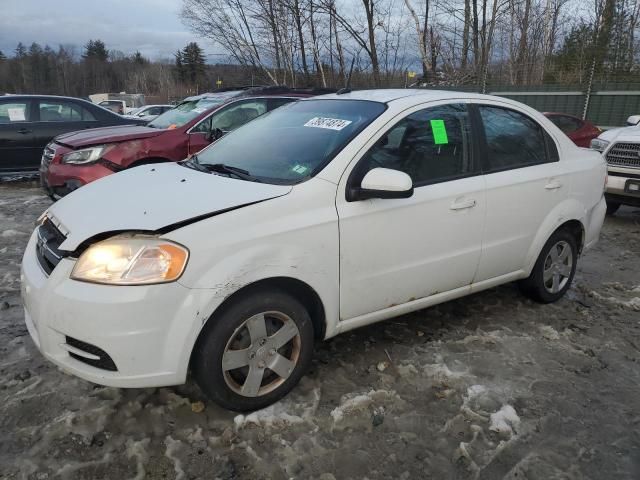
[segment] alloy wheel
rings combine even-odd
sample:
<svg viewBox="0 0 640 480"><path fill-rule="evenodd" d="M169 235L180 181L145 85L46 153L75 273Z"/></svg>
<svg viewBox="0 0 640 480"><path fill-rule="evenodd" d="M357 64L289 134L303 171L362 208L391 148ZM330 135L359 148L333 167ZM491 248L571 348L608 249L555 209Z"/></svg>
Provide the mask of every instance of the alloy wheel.
<svg viewBox="0 0 640 480"><path fill-rule="evenodd" d="M282 385L291 374L297 365L300 356L301 344L300 333L296 324L288 315L277 311L267 311L252 316L246 320L236 329L227 343L222 358L222 367L224 379L228 387L238 394L248 397L257 397L267 394Z"/></svg>
<svg viewBox="0 0 640 480"><path fill-rule="evenodd" d="M571 247L568 242L561 240L552 246L544 261L543 278L544 287L550 293L554 294L562 290L568 282L572 272L573 266L573 255Z"/></svg>

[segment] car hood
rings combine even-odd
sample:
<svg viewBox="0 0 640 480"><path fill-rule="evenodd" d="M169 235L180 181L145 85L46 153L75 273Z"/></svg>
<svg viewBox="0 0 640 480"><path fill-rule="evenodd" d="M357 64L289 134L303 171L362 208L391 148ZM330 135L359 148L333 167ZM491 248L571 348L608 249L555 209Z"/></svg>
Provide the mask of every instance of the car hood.
<svg viewBox="0 0 640 480"><path fill-rule="evenodd" d="M144 126L128 125L117 126L89 129L72 132L60 135L55 138L56 142L72 148L77 148L89 146L149 138L162 134L165 130L152 128Z"/></svg>
<svg viewBox="0 0 640 480"><path fill-rule="evenodd" d="M612 129L606 131L600 134L598 138L607 141L611 142L615 140L618 141L628 141L632 142L636 141L640 141L640 126L630 126L628 127L624 127Z"/></svg>
<svg viewBox="0 0 640 480"><path fill-rule="evenodd" d="M247 181L196 171L174 163L136 167L104 178L80 188L53 204L45 213L68 238L60 245L61 250L74 251L86 240L101 234L128 231L144 231L155 232L179 227L185 223L195 221L227 211L287 194L292 190L291 186L265 184Z"/></svg>

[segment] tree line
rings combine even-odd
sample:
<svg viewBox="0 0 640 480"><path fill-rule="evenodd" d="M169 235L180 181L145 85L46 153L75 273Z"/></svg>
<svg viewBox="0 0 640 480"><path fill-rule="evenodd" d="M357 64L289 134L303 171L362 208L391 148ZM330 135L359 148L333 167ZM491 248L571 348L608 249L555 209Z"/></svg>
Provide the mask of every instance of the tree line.
<svg viewBox="0 0 640 480"><path fill-rule="evenodd" d="M174 99L224 86L247 84L287 84L293 86L342 87L349 80L354 87L403 87L411 84L479 88L483 85L586 84L590 79L638 82L638 24L640 20L640 0L183 0L180 15L188 29L211 42L220 63L206 63L207 55L198 44L192 43L177 51L173 58L151 61L138 52L127 54L109 48L100 40L89 40L79 52L75 46L17 45L13 52L0 52L0 92L54 94L84 96L94 93L126 91Z"/></svg>
<svg viewBox="0 0 640 480"><path fill-rule="evenodd" d="M242 82L245 76L244 68L237 65L206 65L204 50L196 43L191 43L176 53L174 58L161 61L151 61L137 51L130 55L114 50L109 50L103 41L93 39L88 41L79 53L75 47L59 45L57 49L33 43L28 47L20 42L10 56L0 51L0 93L17 93L50 94L84 97L94 93L120 92L141 93L158 97L163 101L180 98L215 88L217 79L224 78L231 82Z"/></svg>
<svg viewBox="0 0 640 480"><path fill-rule="evenodd" d="M397 86L417 77L422 84L465 85L488 81L511 85L582 82L591 72L630 80L637 69L638 31L640 1L636 0L183 0L181 15L183 22L194 32L222 48L239 64L261 72L270 82L334 86L342 84L350 74L360 86Z"/></svg>

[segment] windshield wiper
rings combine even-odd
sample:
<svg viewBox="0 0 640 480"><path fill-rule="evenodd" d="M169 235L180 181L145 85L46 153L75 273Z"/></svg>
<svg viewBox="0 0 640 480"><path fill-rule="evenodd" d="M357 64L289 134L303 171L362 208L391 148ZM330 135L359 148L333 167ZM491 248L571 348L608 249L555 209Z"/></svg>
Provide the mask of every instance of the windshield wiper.
<svg viewBox="0 0 640 480"><path fill-rule="evenodd" d="M198 163L199 166L204 168L208 171L218 173L222 173L239 178L244 180L255 181L259 181L249 173L249 171L237 167L226 165L221 163L215 164L204 164Z"/></svg>
<svg viewBox="0 0 640 480"><path fill-rule="evenodd" d="M183 161L179 162L179 164L189 168L203 172L209 173L209 170L199 163L199 161L197 157L198 156L194 154L189 158Z"/></svg>

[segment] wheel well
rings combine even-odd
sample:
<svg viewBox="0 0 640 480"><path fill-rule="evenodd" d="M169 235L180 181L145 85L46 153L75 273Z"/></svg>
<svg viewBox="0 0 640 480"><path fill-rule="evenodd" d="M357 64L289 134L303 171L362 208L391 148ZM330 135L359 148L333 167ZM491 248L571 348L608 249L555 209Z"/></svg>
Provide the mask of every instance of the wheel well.
<svg viewBox="0 0 640 480"><path fill-rule="evenodd" d="M561 229L565 229L571 233L575 238L578 249L578 253L582 252L584 241L584 227L580 221L576 220L570 220L558 227L557 231Z"/></svg>
<svg viewBox="0 0 640 480"><path fill-rule="evenodd" d="M236 299L242 296L249 295L257 291L270 288L280 290L290 294L300 301L307 310L312 320L314 331L314 338L319 339L324 338L326 326L325 319L325 311L321 299L315 290L307 284L299 280L288 277L274 277L254 282L241 288L226 298L213 314L212 317L220 313Z"/></svg>

